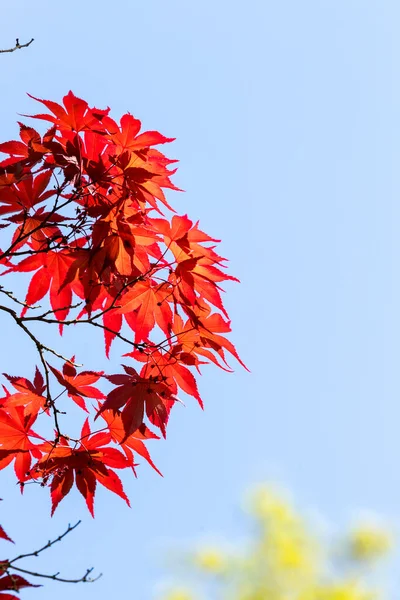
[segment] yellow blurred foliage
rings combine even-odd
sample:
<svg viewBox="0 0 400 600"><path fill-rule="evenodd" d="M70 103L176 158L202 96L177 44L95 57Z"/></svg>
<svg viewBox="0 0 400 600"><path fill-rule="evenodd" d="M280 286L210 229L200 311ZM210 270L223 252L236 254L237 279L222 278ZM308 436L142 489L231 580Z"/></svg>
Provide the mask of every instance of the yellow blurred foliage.
<svg viewBox="0 0 400 600"><path fill-rule="evenodd" d="M250 496L249 509L257 524L255 537L243 551L231 552L214 547L204 547L185 557L185 566L192 571L193 575L208 591L200 598L209 600L382 600L382 594L371 581L373 563L386 556L393 544L392 534L373 522L365 522L352 528L342 541L339 554L334 544L323 544L304 518L283 494L268 487L260 487ZM188 589L171 591L162 600L194 600L200 597Z"/></svg>
<svg viewBox="0 0 400 600"><path fill-rule="evenodd" d="M350 532L349 539L349 549L351 554L354 559L363 560L375 560L388 552L393 547L393 539L391 534L377 525L370 523L366 523L356 527Z"/></svg>
<svg viewBox="0 0 400 600"><path fill-rule="evenodd" d="M193 596L190 592L183 590L175 590L168 595L168 600L193 600Z"/></svg>
<svg viewBox="0 0 400 600"><path fill-rule="evenodd" d="M219 574L223 573L227 566L226 559L222 552L217 549L213 548L204 548L195 554L194 561L195 565L202 569L211 573Z"/></svg>

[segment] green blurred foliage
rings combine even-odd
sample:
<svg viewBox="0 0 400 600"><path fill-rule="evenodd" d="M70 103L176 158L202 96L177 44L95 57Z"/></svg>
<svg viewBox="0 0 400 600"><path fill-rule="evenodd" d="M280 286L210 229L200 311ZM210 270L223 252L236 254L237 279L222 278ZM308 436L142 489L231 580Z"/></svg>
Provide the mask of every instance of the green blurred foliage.
<svg viewBox="0 0 400 600"><path fill-rule="evenodd" d="M301 514L285 496L267 487L261 487L253 493L250 500L250 511L256 523L254 539L237 553L211 546L204 547L184 557L185 576L189 571L197 583L191 588L176 588L163 596L163 600L342 600L378 600L386 597L378 584L376 573L379 562L386 558L393 545L391 532L373 520L365 520L352 527L338 542L323 542Z"/></svg>

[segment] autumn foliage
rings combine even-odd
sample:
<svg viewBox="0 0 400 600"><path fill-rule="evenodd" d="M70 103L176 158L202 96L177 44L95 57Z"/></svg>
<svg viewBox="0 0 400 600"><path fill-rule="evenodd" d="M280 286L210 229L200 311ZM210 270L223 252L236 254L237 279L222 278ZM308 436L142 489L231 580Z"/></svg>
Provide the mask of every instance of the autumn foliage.
<svg viewBox="0 0 400 600"><path fill-rule="evenodd" d="M162 595L163 600L198 600L208 598L234 600L383 600L393 597L388 592L388 586L383 586L384 567L390 567L390 553L393 549L393 531L371 515L358 518L351 527L338 535L337 525L328 535L325 520L322 535L320 515L315 523L309 514L303 515L285 493L270 486L261 486L250 495L247 507L252 517L250 534L243 543L204 544L182 556L180 577L187 584Z"/></svg>
<svg viewBox="0 0 400 600"><path fill-rule="evenodd" d="M0 152L7 156L0 163L0 215L1 219L0 292L5 302L0 308L26 335L26 341L36 349L38 360L29 373L5 375L0 408L0 470L12 464L22 491L28 482L36 482L50 490L53 511L75 484L93 516L95 491L98 482L130 504L116 469L134 472L141 456L157 471L146 447L147 440L159 438L154 429L164 437L172 408L185 393L203 406L195 377L205 363L212 363L229 372L229 355L242 362L228 337L230 323L221 298L221 282L236 279L225 272L225 260L216 251L217 242L186 216L179 216L173 211L163 192L177 189L171 180L174 162L154 147L174 141L155 131L141 132L141 122L127 112L118 123L104 110L93 108L69 91L62 104L36 99L46 110L31 118L50 124L43 136L30 126L19 122L19 139L0 144ZM108 358L113 347L124 355L123 365L109 372L83 370L84 357L79 352L79 336L87 335L89 328L94 337L103 335L105 353ZM37 337L38 326L57 329L61 337L66 327L75 328L77 339L76 357L64 356L59 349L47 346ZM28 274L26 297L18 298L6 282L19 274ZM74 405L81 416L79 435L66 431L65 416ZM49 418L53 424L49 435Z"/></svg>

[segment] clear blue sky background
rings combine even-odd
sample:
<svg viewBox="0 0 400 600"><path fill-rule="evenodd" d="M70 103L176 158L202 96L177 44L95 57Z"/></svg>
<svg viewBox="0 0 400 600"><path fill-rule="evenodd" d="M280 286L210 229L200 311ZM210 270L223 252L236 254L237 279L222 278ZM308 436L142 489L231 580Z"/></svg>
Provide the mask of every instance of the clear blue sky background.
<svg viewBox="0 0 400 600"><path fill-rule="evenodd" d="M17 113L33 113L36 108L24 92L58 101L70 89L98 107L111 106L116 117L129 110L148 127L178 138L169 154L182 160L175 182L188 192L169 196L180 212L199 219L205 231L223 239L222 250L242 284L227 286L226 304L232 317L235 343L252 371L250 375L239 368L231 376L209 366L200 383L206 407L204 414L192 401L173 410L167 441L149 444L154 459L166 476L162 479L143 463L136 481L125 478L125 487L132 500L132 511L106 490L97 490L95 522L89 517L81 497L74 493L62 503L51 521L48 494L31 485L22 500L9 475L3 474L1 520L18 543L18 550L31 549L64 529L67 523L83 518L82 527L33 566L71 576L92 565L106 574L95 586L65 586L48 583L42 592L24 591L24 597L87 600L122 596L142 600L156 598L162 562L167 549L214 531L233 538L244 528L237 501L248 484L274 479L293 489L302 505L314 507L336 522L357 508L370 508L396 519L400 512L400 407L400 166L400 6L393 0L248 0L244 3L233 0L162 0L99 2L70 1L62 3L21 0L2 9L1 48L35 37L31 48L1 57L1 139L15 138ZM34 354L2 316L2 371L29 376ZM74 349L87 366L113 368L101 360L101 336L76 332L66 336L64 348ZM111 361L116 369L119 355L115 352Z"/></svg>

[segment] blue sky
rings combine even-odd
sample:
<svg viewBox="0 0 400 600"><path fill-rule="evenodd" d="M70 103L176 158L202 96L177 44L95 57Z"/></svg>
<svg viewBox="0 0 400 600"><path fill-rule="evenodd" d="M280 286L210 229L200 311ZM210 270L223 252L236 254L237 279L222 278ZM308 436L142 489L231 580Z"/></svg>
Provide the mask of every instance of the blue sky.
<svg viewBox="0 0 400 600"><path fill-rule="evenodd" d="M29 49L0 56L2 80L1 139L15 138L17 113L33 113L36 108L24 92L58 101L70 89L98 107L111 106L115 117L129 110L148 127L178 139L167 153L181 160L175 182L187 192L169 197L181 213L188 212L209 234L223 239L222 250L242 284L227 285L226 304L233 321L233 339L252 374L238 368L231 376L209 366L200 383L206 407L204 413L191 401L173 412L167 441L148 444L156 463L164 473L163 480L143 463L136 481L125 480L126 490L132 500L132 511L105 490L97 491L96 520L92 521L79 494L70 494L50 521L48 495L33 485L21 499L10 475L2 473L2 521L18 544L18 550L31 549L82 517L81 528L34 566L72 576L93 565L105 575L97 585L70 587L48 583L42 592L26 591L25 597L53 598L100 599L123 595L142 600L157 598L162 566L169 548L192 543L209 532L235 538L245 525L237 504L247 486L261 480L275 480L292 489L301 504L339 522L359 508L370 508L396 521L400 513L399 426L400 360L400 168L399 4L393 1L351 0L211 1L81 2L56 3L22 0L2 11L2 48L35 37ZM35 356L5 318L0 317L4 339L1 371L28 376ZM75 350L88 367L118 367L116 351L109 366L101 357L101 338L93 333L66 336L64 348Z"/></svg>

